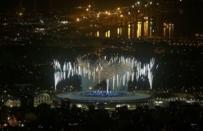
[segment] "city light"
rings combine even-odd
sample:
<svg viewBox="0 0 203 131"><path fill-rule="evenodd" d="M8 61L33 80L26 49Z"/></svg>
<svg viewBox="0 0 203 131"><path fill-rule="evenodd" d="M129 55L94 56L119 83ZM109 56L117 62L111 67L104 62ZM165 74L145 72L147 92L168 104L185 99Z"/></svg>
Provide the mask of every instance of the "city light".
<svg viewBox="0 0 203 131"><path fill-rule="evenodd" d="M91 8L93 6L89 5L88 4L88 8Z"/></svg>
<svg viewBox="0 0 203 131"><path fill-rule="evenodd" d="M168 27L158 28L157 27L159 23L157 23L156 18L155 12L148 12L150 8L158 8L154 6L159 4L159 2L150 1L144 2L140 1L136 1L135 4L124 7L120 7L120 6L115 9L105 9L101 10L94 6L90 4L84 7L80 6L81 8L82 13L81 14L77 14L77 16L74 16L75 22L78 23L77 28L81 29L77 31L85 32L85 34L90 34L87 36L90 36L100 38L116 38L120 37L121 38L127 36L128 39L141 38L152 38L156 36L153 34L157 34L163 38L172 39L174 38L174 22L169 29L169 24ZM98 27L97 29L93 31L88 27L94 28L93 27L94 23ZM103 31L103 29L107 27L108 25L110 28L110 33L107 31ZM117 29L121 24L123 29L122 33ZM129 23L133 23L131 27L129 28L128 22ZM84 20L84 22L79 22L82 21L81 16ZM99 36L96 30L100 32ZM118 25L118 27L112 27L116 25ZM88 22L93 24L87 24ZM74 23L73 23L69 25L74 25ZM87 10L85 11L85 13L83 9ZM90 11L91 8L91 13Z"/></svg>
<svg viewBox="0 0 203 131"><path fill-rule="evenodd" d="M163 23L163 37L166 38L170 39L173 35L174 33L174 24L172 23Z"/></svg>
<svg viewBox="0 0 203 131"><path fill-rule="evenodd" d="M122 35L122 27L118 27L117 30L117 37L123 36Z"/></svg>
<svg viewBox="0 0 203 131"><path fill-rule="evenodd" d="M18 14L19 16L23 16L23 12L19 12Z"/></svg>
<svg viewBox="0 0 203 131"><path fill-rule="evenodd" d="M68 24L68 21L64 20L64 21L59 22L62 24Z"/></svg>
<svg viewBox="0 0 203 131"><path fill-rule="evenodd" d="M144 22L144 37L148 37L149 31L149 24L148 17L144 17L145 21Z"/></svg>
<svg viewBox="0 0 203 131"><path fill-rule="evenodd" d="M76 18L76 22L80 22L80 18Z"/></svg>
<svg viewBox="0 0 203 131"><path fill-rule="evenodd" d="M97 13L97 18L101 17L100 16L100 13Z"/></svg>
<svg viewBox="0 0 203 131"><path fill-rule="evenodd" d="M142 22L138 21L140 22L137 22L137 38L140 38L142 35Z"/></svg>
<svg viewBox="0 0 203 131"><path fill-rule="evenodd" d="M111 31L109 30L108 29L105 33L105 37L108 38L112 37L111 36Z"/></svg>
<svg viewBox="0 0 203 131"><path fill-rule="evenodd" d="M132 25L128 24L128 39L131 39L131 26Z"/></svg>
<svg viewBox="0 0 203 131"><path fill-rule="evenodd" d="M131 15L131 12L128 12L128 15Z"/></svg>
<svg viewBox="0 0 203 131"><path fill-rule="evenodd" d="M96 37L100 38L98 37L100 37L100 32L98 30L96 33Z"/></svg>
<svg viewBox="0 0 203 131"><path fill-rule="evenodd" d="M105 14L109 16L111 15L111 12L107 11L105 11Z"/></svg>

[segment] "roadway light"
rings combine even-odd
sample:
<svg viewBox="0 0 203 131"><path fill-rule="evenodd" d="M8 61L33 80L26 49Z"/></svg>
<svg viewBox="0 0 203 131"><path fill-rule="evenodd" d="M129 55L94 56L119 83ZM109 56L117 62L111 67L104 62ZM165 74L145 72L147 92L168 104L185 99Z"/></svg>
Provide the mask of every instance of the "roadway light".
<svg viewBox="0 0 203 131"><path fill-rule="evenodd" d="M101 17L100 16L100 13L97 13L97 18Z"/></svg>
<svg viewBox="0 0 203 131"><path fill-rule="evenodd" d="M80 18L76 18L76 22L80 22Z"/></svg>
<svg viewBox="0 0 203 131"><path fill-rule="evenodd" d="M68 24L68 21L64 20L59 23L63 24Z"/></svg>
<svg viewBox="0 0 203 131"><path fill-rule="evenodd" d="M21 12L18 13L19 16L23 16L23 13Z"/></svg>

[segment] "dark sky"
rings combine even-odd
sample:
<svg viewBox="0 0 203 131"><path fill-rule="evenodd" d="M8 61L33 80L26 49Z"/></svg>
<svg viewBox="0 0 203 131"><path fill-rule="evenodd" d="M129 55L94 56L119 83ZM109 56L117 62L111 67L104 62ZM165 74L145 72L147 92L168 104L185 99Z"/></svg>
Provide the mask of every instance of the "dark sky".
<svg viewBox="0 0 203 131"><path fill-rule="evenodd" d="M52 7L58 9L70 8L75 6L82 5L86 5L90 3L92 3L96 5L98 7L114 7L122 5L130 5L128 4L133 3L134 0L0 0L0 7L1 9L10 10L15 10L21 5L26 8L29 9L36 8L40 8L38 9L44 8L44 9ZM34 7L35 6L37 7Z"/></svg>
<svg viewBox="0 0 203 131"><path fill-rule="evenodd" d="M115 7L123 5L128 5L133 3L137 0L0 0L0 9L10 10L14 10L18 8L21 4L20 4L21 2L23 6L28 9L37 8L41 9L45 8L44 9L52 7L58 9L64 9L69 8L80 5L86 5L90 3L93 3L98 7L104 8ZM203 1L203 0L182 0L185 1ZM166 0L152 0L155 1L168 1ZM170 1L179 1L177 0L167 0ZM139 0L141 1L143 0ZM34 7L35 6L37 7Z"/></svg>

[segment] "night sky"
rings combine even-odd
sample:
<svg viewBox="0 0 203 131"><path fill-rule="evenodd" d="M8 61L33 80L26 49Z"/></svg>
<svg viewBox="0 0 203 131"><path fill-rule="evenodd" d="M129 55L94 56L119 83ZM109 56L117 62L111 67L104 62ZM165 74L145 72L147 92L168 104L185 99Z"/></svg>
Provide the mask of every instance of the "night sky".
<svg viewBox="0 0 203 131"><path fill-rule="evenodd" d="M25 8L29 9L36 8L40 10L41 9L50 9L50 8L59 10L64 9L66 9L81 5L86 5L91 3L97 7L102 8L110 8L124 5L128 5L133 3L138 0L0 0L0 9L7 10L15 10L22 6ZM189 3L193 2L198 4L203 5L203 0L182 0ZM156 1L179 1L177 0L153 0ZM192 6L192 4L190 4L188 5ZM139 0L141 1L143 0ZM194 6L193 8L195 8Z"/></svg>
<svg viewBox="0 0 203 131"><path fill-rule="evenodd" d="M0 8L3 9L9 9L14 10L18 8L18 7L22 5L26 8L31 9L35 7L33 6L37 6L34 8L40 8L38 9L45 8L45 9L48 8L53 7L53 9L62 9L69 8L80 5L86 5L90 3L96 5L96 6L101 8L108 7L106 8L113 7L124 5L128 5L134 1L130 0L1 0L0 3Z"/></svg>

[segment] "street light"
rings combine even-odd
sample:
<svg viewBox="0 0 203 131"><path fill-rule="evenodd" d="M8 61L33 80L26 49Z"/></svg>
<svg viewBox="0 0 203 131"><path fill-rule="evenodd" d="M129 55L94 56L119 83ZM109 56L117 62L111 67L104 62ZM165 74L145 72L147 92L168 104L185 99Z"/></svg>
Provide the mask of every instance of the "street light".
<svg viewBox="0 0 203 131"><path fill-rule="evenodd" d="M101 17L100 16L100 13L97 13L97 18Z"/></svg>
<svg viewBox="0 0 203 131"><path fill-rule="evenodd" d="M88 8L91 8L91 5L89 3Z"/></svg>
<svg viewBox="0 0 203 131"><path fill-rule="evenodd" d="M80 18L76 18L76 22L80 22Z"/></svg>
<svg viewBox="0 0 203 131"><path fill-rule="evenodd" d="M19 12L18 14L19 16L23 16L23 12Z"/></svg>

